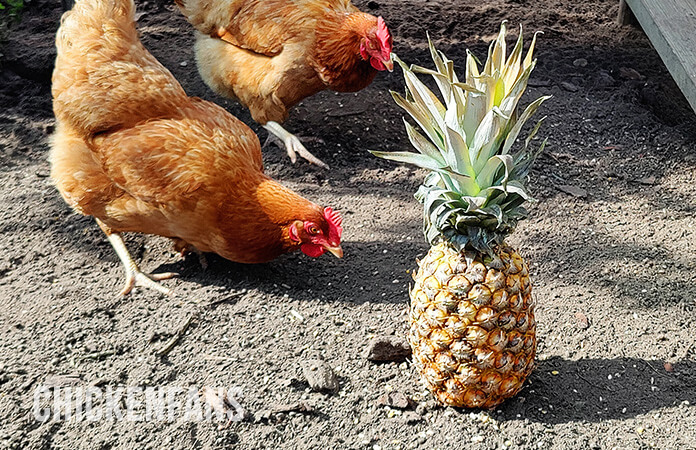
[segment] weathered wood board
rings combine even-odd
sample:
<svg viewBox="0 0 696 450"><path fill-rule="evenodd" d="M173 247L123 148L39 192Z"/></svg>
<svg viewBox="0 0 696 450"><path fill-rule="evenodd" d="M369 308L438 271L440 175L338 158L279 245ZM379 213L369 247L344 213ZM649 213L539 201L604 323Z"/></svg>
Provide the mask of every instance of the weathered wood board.
<svg viewBox="0 0 696 450"><path fill-rule="evenodd" d="M659 54L665 64L692 107L696 112L696 0L625 0Z"/></svg>

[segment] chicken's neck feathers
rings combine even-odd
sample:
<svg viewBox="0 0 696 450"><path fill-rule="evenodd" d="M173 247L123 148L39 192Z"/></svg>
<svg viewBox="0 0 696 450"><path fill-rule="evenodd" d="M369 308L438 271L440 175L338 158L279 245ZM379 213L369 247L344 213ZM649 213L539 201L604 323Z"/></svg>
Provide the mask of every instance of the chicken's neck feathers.
<svg viewBox="0 0 696 450"><path fill-rule="evenodd" d="M298 250L300 243L291 239L289 230L294 221L312 221L317 223L321 220L322 212L320 207L263 174L256 181L247 201L239 200L232 202L233 207L223 212L221 217L223 229L227 225L231 226L234 231L222 233L233 235L245 240L254 249L252 253L236 257L236 260L243 260L247 262L262 262L270 260L283 253ZM230 192L229 195L239 199L239 192ZM239 223L240 213L244 218L244 223ZM257 211L244 210L251 207Z"/></svg>
<svg viewBox="0 0 696 450"><path fill-rule="evenodd" d="M330 89L341 92L354 92L362 89L371 83L376 74L376 70L371 67L368 61L364 60L360 54L360 42L370 29L376 26L377 20L374 16L363 12L339 13L333 11L322 20L317 23L316 34L316 44L314 54L314 62L318 73Z"/></svg>
<svg viewBox="0 0 696 450"><path fill-rule="evenodd" d="M271 222L281 226L288 225L296 220L316 220L322 216L322 209L317 205L284 186L272 179L264 175L264 179L259 183L254 193L254 196L261 209Z"/></svg>

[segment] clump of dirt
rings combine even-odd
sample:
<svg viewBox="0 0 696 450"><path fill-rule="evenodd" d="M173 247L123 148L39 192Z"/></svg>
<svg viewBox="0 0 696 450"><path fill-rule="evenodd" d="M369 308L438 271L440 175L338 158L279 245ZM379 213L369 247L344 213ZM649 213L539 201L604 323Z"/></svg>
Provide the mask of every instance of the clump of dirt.
<svg viewBox="0 0 696 450"><path fill-rule="evenodd" d="M520 394L491 412L439 408L418 383L411 361L373 362L364 355L375 337L396 341L404 334L409 272L427 249L421 234L420 207L412 196L424 172L373 158L367 151L408 149L399 111L387 91L404 89L399 72L380 75L370 87L356 94L321 93L304 101L292 113L286 128L300 135L321 137L325 143L309 143L309 151L333 166L328 172L301 162L291 165L282 151L269 146L264 153L267 172L308 197L341 208L345 217L345 259L339 260L288 255L265 265L244 266L211 255L207 271L194 259L180 260L161 237L129 235L126 243L146 271L178 271L182 277L167 283L179 294L175 300L139 290L126 299L117 297L124 275L115 254L93 221L70 212L50 183L47 154L54 121L51 109L50 76L55 55L54 38L61 14L59 1L32 0L2 45L0 64L0 324L0 443L3 448L272 448L696 448L696 348L695 299L696 118L641 30L616 26L616 0L356 1L356 6L384 17L395 35L395 50L405 62L430 65L425 32L461 68L468 47L481 59L504 18L513 31L521 22L526 33L539 29L538 60L527 98L553 94L541 112L548 117L540 134L550 141L531 176L531 188L537 199L530 217L509 240L531 261L540 340L537 368ZM120 386L239 387L238 403L247 412L243 421L36 421L32 412L36 388L49 382L55 385ZM266 137L243 107L210 93L195 71L192 30L169 1L138 1L138 24L146 47L174 73L188 92L219 103ZM337 390L312 391L302 371L303 364L322 359L339 384Z"/></svg>

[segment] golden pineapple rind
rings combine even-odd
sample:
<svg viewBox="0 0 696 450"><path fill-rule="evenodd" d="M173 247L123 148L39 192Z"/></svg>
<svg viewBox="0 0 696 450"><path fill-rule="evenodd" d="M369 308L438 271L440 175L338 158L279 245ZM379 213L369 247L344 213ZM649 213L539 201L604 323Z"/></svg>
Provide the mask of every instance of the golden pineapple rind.
<svg viewBox="0 0 696 450"><path fill-rule="evenodd" d="M528 268L521 256L508 245L497 246L494 251L502 263L487 268L481 255L477 255L469 265L463 255L445 242L432 247L420 264L414 279L415 284L411 292L409 343L413 352L413 359L426 386L441 403L452 406L465 407L492 408L518 392L532 369L536 350L536 327Z"/></svg>

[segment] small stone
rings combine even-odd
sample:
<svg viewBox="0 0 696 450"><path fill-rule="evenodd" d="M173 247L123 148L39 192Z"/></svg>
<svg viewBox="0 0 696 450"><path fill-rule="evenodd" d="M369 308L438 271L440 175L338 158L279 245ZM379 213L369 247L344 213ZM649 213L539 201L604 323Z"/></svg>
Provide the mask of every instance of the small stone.
<svg viewBox="0 0 696 450"><path fill-rule="evenodd" d="M632 80L641 80L645 77L641 74L636 70L632 68L625 67L621 67L619 70L619 74L622 78Z"/></svg>
<svg viewBox="0 0 696 450"><path fill-rule="evenodd" d="M664 366L665 371L669 372L673 372L674 370L674 368L672 364L668 362L666 362L665 361Z"/></svg>
<svg viewBox="0 0 696 450"><path fill-rule="evenodd" d="M388 406L393 408L402 409L407 409L416 405L409 397L404 394L400 392L389 392L391 393L386 393L380 396L377 401L377 406Z"/></svg>
<svg viewBox="0 0 696 450"><path fill-rule="evenodd" d="M332 368L325 361L317 359L313 359L302 362L302 368L303 374L312 389L317 392L334 392L338 390L339 386L337 377Z"/></svg>
<svg viewBox="0 0 696 450"><path fill-rule="evenodd" d="M579 311L575 313L575 318L576 322L581 329L585 329L589 328L589 321L586 315Z"/></svg>
<svg viewBox="0 0 696 450"><path fill-rule="evenodd" d="M400 419L403 423L408 424L414 424L419 422L422 421L422 417L417 412L413 411L407 411L402 414Z"/></svg>
<svg viewBox="0 0 696 450"><path fill-rule="evenodd" d="M364 357L371 361L402 361L411 355L411 349L405 338L394 336L381 336L373 339L364 352Z"/></svg>
<svg viewBox="0 0 696 450"><path fill-rule="evenodd" d="M542 80L531 78L530 78L528 82L528 86L533 87L546 87L551 86L552 83L551 80Z"/></svg>
<svg viewBox="0 0 696 450"><path fill-rule="evenodd" d="M596 83L597 87L604 89L614 87L616 80L608 72L604 70L600 70L597 75Z"/></svg>
<svg viewBox="0 0 696 450"><path fill-rule="evenodd" d="M655 176L647 176L649 177L642 178L638 180L640 184L647 185L652 185L656 184L656 180L657 181Z"/></svg>
<svg viewBox="0 0 696 450"><path fill-rule="evenodd" d="M589 64L588 63L587 59L583 58L579 58L575 60L574 59L573 65L576 67L585 67Z"/></svg>
<svg viewBox="0 0 696 450"><path fill-rule="evenodd" d="M255 413L254 414L254 422L259 423L257 422L267 421L269 420L272 414L271 410L265 409L267 410L262 410Z"/></svg>
<svg viewBox="0 0 696 450"><path fill-rule="evenodd" d="M559 190L572 196L580 198L586 198L588 194L586 190L582 188L576 186L566 185L559 185L558 188Z"/></svg>
<svg viewBox="0 0 696 450"><path fill-rule="evenodd" d="M188 62L187 61L183 61L178 64L182 67L184 67L188 66Z"/></svg>
<svg viewBox="0 0 696 450"><path fill-rule="evenodd" d="M41 385L48 387L59 387L74 386L78 385L83 384L83 382L79 375L49 375L44 381Z"/></svg>
<svg viewBox="0 0 696 450"><path fill-rule="evenodd" d="M271 411L275 414L282 413L311 413L315 410L312 405L305 401L299 401L299 402L288 404L280 404L274 405Z"/></svg>
<svg viewBox="0 0 696 450"><path fill-rule="evenodd" d="M276 404L271 408L258 411L253 416L253 420L256 422L268 421L272 418L275 420L282 420L287 414L291 416L294 414L298 414L302 413L306 414L310 414L315 411L314 407L306 402L301 401L290 404Z"/></svg>
<svg viewBox="0 0 696 450"><path fill-rule="evenodd" d="M578 86L574 84L569 82L564 81L562 82L561 83L561 87L566 90L570 92L576 92L580 89L579 88Z"/></svg>

